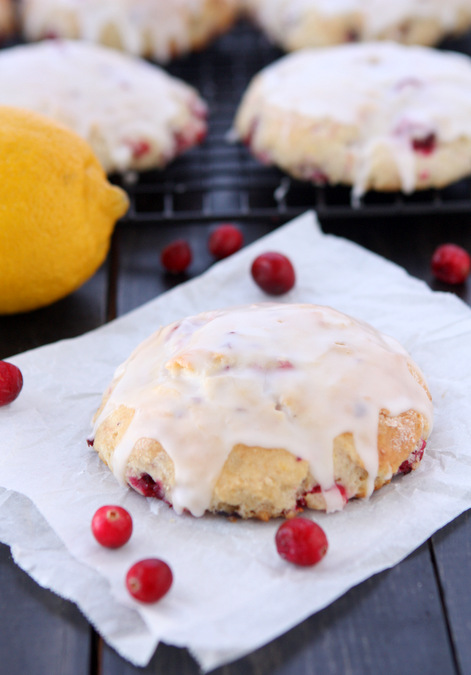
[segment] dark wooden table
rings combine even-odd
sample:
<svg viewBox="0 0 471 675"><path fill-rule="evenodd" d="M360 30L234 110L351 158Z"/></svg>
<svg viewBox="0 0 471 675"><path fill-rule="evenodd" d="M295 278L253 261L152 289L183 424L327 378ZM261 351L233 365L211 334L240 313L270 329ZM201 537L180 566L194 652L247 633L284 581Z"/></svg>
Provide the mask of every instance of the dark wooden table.
<svg viewBox="0 0 471 675"><path fill-rule="evenodd" d="M437 290L451 290L471 305L471 281L452 290L434 281L430 271L430 256L437 245L450 240L471 250L471 201L469 181L441 195L428 195L423 201L373 198L369 208L351 212L346 191L321 192L295 186L296 202L276 202L272 196L280 175L260 169L241 149L225 147L223 140L241 90L247 83L249 65L253 72L278 54L248 31L236 32L205 54L195 56L172 67L173 72L198 85L211 105L211 134L202 150L193 151L162 176L150 175L142 192L132 186L133 203L129 217L116 229L108 261L90 281L72 295L50 307L19 316L0 317L0 358L62 339L82 334L150 300L184 279L163 274L158 253L166 242L184 235L196 252L188 277L197 276L212 263L206 244L209 229L222 218L234 218L242 227L248 244L310 206L317 206L324 231L347 237L399 264ZM471 521L467 512L447 526L396 567L369 579L274 642L239 661L214 671L215 675L379 675L471 674ZM197 675L199 668L186 651L162 644L147 669L134 668L106 646L74 605L41 588L13 563L7 546L0 544L0 673L7 675L135 675L140 672L167 675ZM252 65L243 61L253 49L253 39L258 40Z"/></svg>

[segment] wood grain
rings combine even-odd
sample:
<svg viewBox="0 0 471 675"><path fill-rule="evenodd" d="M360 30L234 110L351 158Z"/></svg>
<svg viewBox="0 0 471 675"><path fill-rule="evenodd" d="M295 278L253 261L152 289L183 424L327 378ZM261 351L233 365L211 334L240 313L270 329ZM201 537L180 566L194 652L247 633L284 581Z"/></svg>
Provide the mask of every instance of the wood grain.
<svg viewBox="0 0 471 675"><path fill-rule="evenodd" d="M7 675L19 674L30 675L91 675L90 670L92 642L92 630L75 605L41 588L24 572L13 563L8 546L0 544L0 673Z"/></svg>

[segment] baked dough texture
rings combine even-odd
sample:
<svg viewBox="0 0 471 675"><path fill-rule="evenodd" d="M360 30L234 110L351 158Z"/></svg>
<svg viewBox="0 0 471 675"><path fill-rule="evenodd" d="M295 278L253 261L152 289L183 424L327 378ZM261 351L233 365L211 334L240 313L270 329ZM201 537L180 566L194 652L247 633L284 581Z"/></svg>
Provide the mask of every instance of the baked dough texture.
<svg viewBox="0 0 471 675"><path fill-rule="evenodd" d="M21 45L0 51L0 104L25 108L41 113L71 128L89 143L107 173L156 168L162 169L177 156L203 140L207 130L207 107L197 92L183 81L169 75L159 66L103 46L72 40L47 40L36 44Z"/></svg>
<svg viewBox="0 0 471 675"><path fill-rule="evenodd" d="M399 343L362 322L327 307L305 304L264 303L199 314L165 326L143 342L117 371L94 418L93 447L122 484L128 484L143 495L164 500L179 513L188 512L198 517L210 511L264 520L293 516L305 508L338 510L354 497L366 498L398 474L410 472L419 465L432 424L432 403L422 373Z"/></svg>
<svg viewBox="0 0 471 675"><path fill-rule="evenodd" d="M258 73L249 84L237 111L234 124L237 137L246 143L256 157L266 164L272 164L298 179L320 184L341 184L353 186L352 196L355 202L369 190L412 192L429 188L441 188L471 174L471 58L465 55L418 46L406 46L391 42L375 42L302 50L281 58Z"/></svg>
<svg viewBox="0 0 471 675"><path fill-rule="evenodd" d="M14 6L12 0L0 0L0 40L3 40L11 36L14 32L16 28L16 20Z"/></svg>
<svg viewBox="0 0 471 675"><path fill-rule="evenodd" d="M287 51L292 51L308 47L323 47L355 41L390 40L406 44L436 45L446 37L463 33L471 27L471 6L468 0L361 0L241 0L246 12L266 33L271 40Z"/></svg>
<svg viewBox="0 0 471 675"><path fill-rule="evenodd" d="M231 27L237 15L238 0L21 0L21 18L24 37L29 40L57 37L90 41L163 62L204 47L214 38L223 33Z"/></svg>

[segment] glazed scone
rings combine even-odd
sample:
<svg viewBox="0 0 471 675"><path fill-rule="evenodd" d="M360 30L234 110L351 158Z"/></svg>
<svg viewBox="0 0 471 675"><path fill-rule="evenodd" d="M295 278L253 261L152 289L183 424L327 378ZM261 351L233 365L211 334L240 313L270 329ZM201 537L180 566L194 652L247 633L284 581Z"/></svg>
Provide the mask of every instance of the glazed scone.
<svg viewBox="0 0 471 675"><path fill-rule="evenodd" d="M264 69L254 77L240 103L234 122L236 134L263 163L275 165L296 178L320 184L352 184L354 202L368 190L410 192L428 188L441 188L471 173L471 59L466 55L418 46L407 46L389 42L375 42L298 51L284 57Z"/></svg>
<svg viewBox="0 0 471 675"><path fill-rule="evenodd" d="M44 114L71 128L88 141L107 173L162 168L181 153L202 141L206 134L206 105L195 90L184 82L165 73L159 66L103 46L78 41L48 40L36 44L22 45L0 51L0 104L25 108Z"/></svg>
<svg viewBox="0 0 471 675"><path fill-rule="evenodd" d="M164 62L193 50L203 48L214 38L230 28L236 16L239 0L21 0L20 11L24 37L29 40L57 37L90 41L126 51L132 54L147 57Z"/></svg>
<svg viewBox="0 0 471 675"><path fill-rule="evenodd" d="M287 51L291 51L308 47L322 47L356 41L391 40L406 44L417 44L433 46L446 37L463 33L471 27L471 5L469 0L399 0L392 2L388 0L241 0L246 12L265 32L272 41Z"/></svg>
<svg viewBox="0 0 471 675"><path fill-rule="evenodd" d="M398 342L357 320L328 307L305 304L264 303L199 314L165 326L143 342L117 371L94 418L93 440L89 441L120 482L129 485L142 494L164 500L180 514L185 511L197 516L212 512L262 519L291 516L304 508L338 510L352 497L367 497L399 473L407 473L419 465L432 424L432 403L422 373Z"/></svg>

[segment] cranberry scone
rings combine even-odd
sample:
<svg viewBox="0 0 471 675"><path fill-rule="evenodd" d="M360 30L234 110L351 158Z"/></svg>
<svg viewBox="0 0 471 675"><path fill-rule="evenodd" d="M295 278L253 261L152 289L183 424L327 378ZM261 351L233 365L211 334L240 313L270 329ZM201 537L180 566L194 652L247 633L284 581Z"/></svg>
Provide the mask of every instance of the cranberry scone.
<svg viewBox="0 0 471 675"><path fill-rule="evenodd" d="M185 511L197 516L212 512L264 519L292 516L304 508L338 510L352 497L368 497L398 474L410 472L419 465L432 425L432 403L423 374L396 340L377 332L373 327L328 307L308 304L264 303L199 314L163 327L141 344L117 371L94 418L93 438L89 442L118 479L148 497L164 500L180 514Z"/></svg>
<svg viewBox="0 0 471 675"><path fill-rule="evenodd" d="M107 173L165 167L174 158L203 140L207 129L207 106L194 89L182 81L167 74L159 66L103 46L72 40L49 40L38 43L13 47L0 52L0 104L27 108L51 117L72 129L88 141Z"/></svg>
<svg viewBox="0 0 471 675"><path fill-rule="evenodd" d="M448 36L459 34L471 28L471 6L468 0L396 0L392 2L388 0L241 0L246 12L264 31L271 40L287 51L310 47L328 46L356 41L391 40L407 44L435 45Z"/></svg>
<svg viewBox="0 0 471 675"><path fill-rule="evenodd" d="M285 56L258 73L249 84L237 111L234 124L236 136L248 145L255 156L266 164L273 164L298 179L320 184L344 184L353 186L353 199L357 201L367 190L411 192L428 188L441 188L471 173L471 59L466 55L419 46L407 46L389 42L375 42L302 50Z"/></svg>
<svg viewBox="0 0 471 675"><path fill-rule="evenodd" d="M32 40L54 37L86 40L164 62L193 50L202 49L214 38L228 30L232 26L238 10L238 0L20 0L22 28L25 39Z"/></svg>

